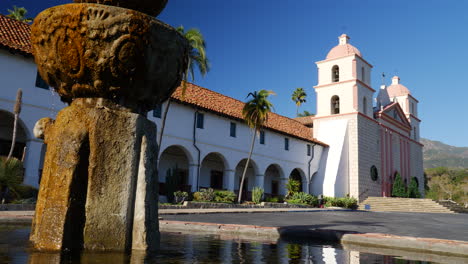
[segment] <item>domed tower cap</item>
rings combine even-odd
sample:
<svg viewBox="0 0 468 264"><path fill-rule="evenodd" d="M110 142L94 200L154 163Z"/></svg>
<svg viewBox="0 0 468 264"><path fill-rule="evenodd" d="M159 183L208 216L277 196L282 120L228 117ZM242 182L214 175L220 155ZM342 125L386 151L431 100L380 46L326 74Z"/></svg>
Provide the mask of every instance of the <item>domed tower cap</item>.
<svg viewBox="0 0 468 264"><path fill-rule="evenodd" d="M348 43L350 38L347 34L342 34L342 35L338 37L339 41L339 44L330 50L330 52L328 53L326 58L327 60L339 58L355 54L361 57L362 57L361 52L355 47Z"/></svg>

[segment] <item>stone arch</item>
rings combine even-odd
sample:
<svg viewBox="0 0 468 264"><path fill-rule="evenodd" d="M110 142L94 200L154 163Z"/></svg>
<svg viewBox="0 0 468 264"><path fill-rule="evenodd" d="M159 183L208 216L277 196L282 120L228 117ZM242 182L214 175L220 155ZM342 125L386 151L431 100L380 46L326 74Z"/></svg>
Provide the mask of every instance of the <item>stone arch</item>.
<svg viewBox="0 0 468 264"><path fill-rule="evenodd" d="M227 182L224 178L224 171L227 169L228 165L226 158L222 154L218 152L211 152L206 155L201 161L200 174L200 180L199 182L200 188L226 189L227 189Z"/></svg>
<svg viewBox="0 0 468 264"><path fill-rule="evenodd" d="M166 195L169 190L166 185L166 177L168 176L168 172L173 172L174 174L176 184L176 189L179 190L190 191L191 187L189 184L188 174L189 176L189 167L193 161L192 157L187 149L180 145L172 145L167 147L161 152L159 160L159 169L158 173L159 185L159 193L162 195Z"/></svg>
<svg viewBox="0 0 468 264"><path fill-rule="evenodd" d="M255 161L251 159L249 163L249 164L245 178L243 192L244 192L242 196L244 201L245 200L250 199L251 195L251 191L255 186L255 178L259 171L258 167ZM240 160L237 164L235 168L235 177L234 181L235 185L234 187L236 193L238 193L243 171L247 160L247 158Z"/></svg>
<svg viewBox="0 0 468 264"><path fill-rule="evenodd" d="M275 197L273 196L278 196L284 194L283 190L281 190L281 180L284 176L284 173L280 165L276 164L271 164L265 169L264 178L264 185L265 195L268 196Z"/></svg>
<svg viewBox="0 0 468 264"><path fill-rule="evenodd" d="M14 114L4 110L0 109L0 156L7 156L10 150L12 139L13 128L14 120ZM17 134L15 146L13 156L19 159L21 159L23 155L24 149L30 139L30 133L27 127L19 116L17 126Z"/></svg>
<svg viewBox="0 0 468 264"><path fill-rule="evenodd" d="M299 181L300 183L300 189L302 192L306 192L306 186L307 182L305 174L300 168L294 168L289 175L289 179L293 179Z"/></svg>

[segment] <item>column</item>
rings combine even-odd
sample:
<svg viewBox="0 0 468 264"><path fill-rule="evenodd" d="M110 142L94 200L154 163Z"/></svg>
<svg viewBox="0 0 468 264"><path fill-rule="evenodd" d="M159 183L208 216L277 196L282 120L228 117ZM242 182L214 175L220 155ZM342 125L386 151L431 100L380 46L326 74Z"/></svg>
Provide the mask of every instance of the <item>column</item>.
<svg viewBox="0 0 468 264"><path fill-rule="evenodd" d="M224 181L223 187L227 189L227 190L234 191L235 187L235 171L230 169L226 169L228 170L224 170L224 178L223 183Z"/></svg>
<svg viewBox="0 0 468 264"><path fill-rule="evenodd" d="M280 178L279 194L282 195L286 195L287 192L286 185L289 179L290 178Z"/></svg>
<svg viewBox="0 0 468 264"><path fill-rule="evenodd" d="M195 192L198 191L198 180L199 168L198 164L190 164L189 167L189 173L188 177L189 183L191 186L191 192Z"/></svg>

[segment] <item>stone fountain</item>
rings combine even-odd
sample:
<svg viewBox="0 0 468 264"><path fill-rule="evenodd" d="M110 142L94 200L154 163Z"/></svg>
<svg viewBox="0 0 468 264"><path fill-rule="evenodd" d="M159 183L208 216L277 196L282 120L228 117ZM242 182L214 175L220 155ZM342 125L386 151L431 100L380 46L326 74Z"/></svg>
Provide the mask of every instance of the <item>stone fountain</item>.
<svg viewBox="0 0 468 264"><path fill-rule="evenodd" d="M173 28L155 19L165 6L168 0L75 0L74 3L49 8L38 15L33 23L31 38L35 60L40 74L47 83L55 89L63 101L70 105L58 113L55 121L49 118L39 119L34 130L35 136L44 139L47 149L41 184L30 239L35 249L56 251L65 250L81 250L128 251L132 249L152 251L157 248L159 235L157 206L156 143L156 125L146 118L146 113L168 98L180 83L187 64L189 46L185 38Z"/></svg>

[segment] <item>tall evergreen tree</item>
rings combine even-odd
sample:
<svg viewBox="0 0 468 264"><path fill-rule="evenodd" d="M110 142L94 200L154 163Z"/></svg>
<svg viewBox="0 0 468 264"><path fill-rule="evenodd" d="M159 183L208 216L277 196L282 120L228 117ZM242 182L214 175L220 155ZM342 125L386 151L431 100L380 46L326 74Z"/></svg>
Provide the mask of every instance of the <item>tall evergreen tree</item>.
<svg viewBox="0 0 468 264"><path fill-rule="evenodd" d="M399 173L396 173L395 179L393 184L392 193L392 197L407 197L407 193L405 189L405 186L401 177Z"/></svg>

